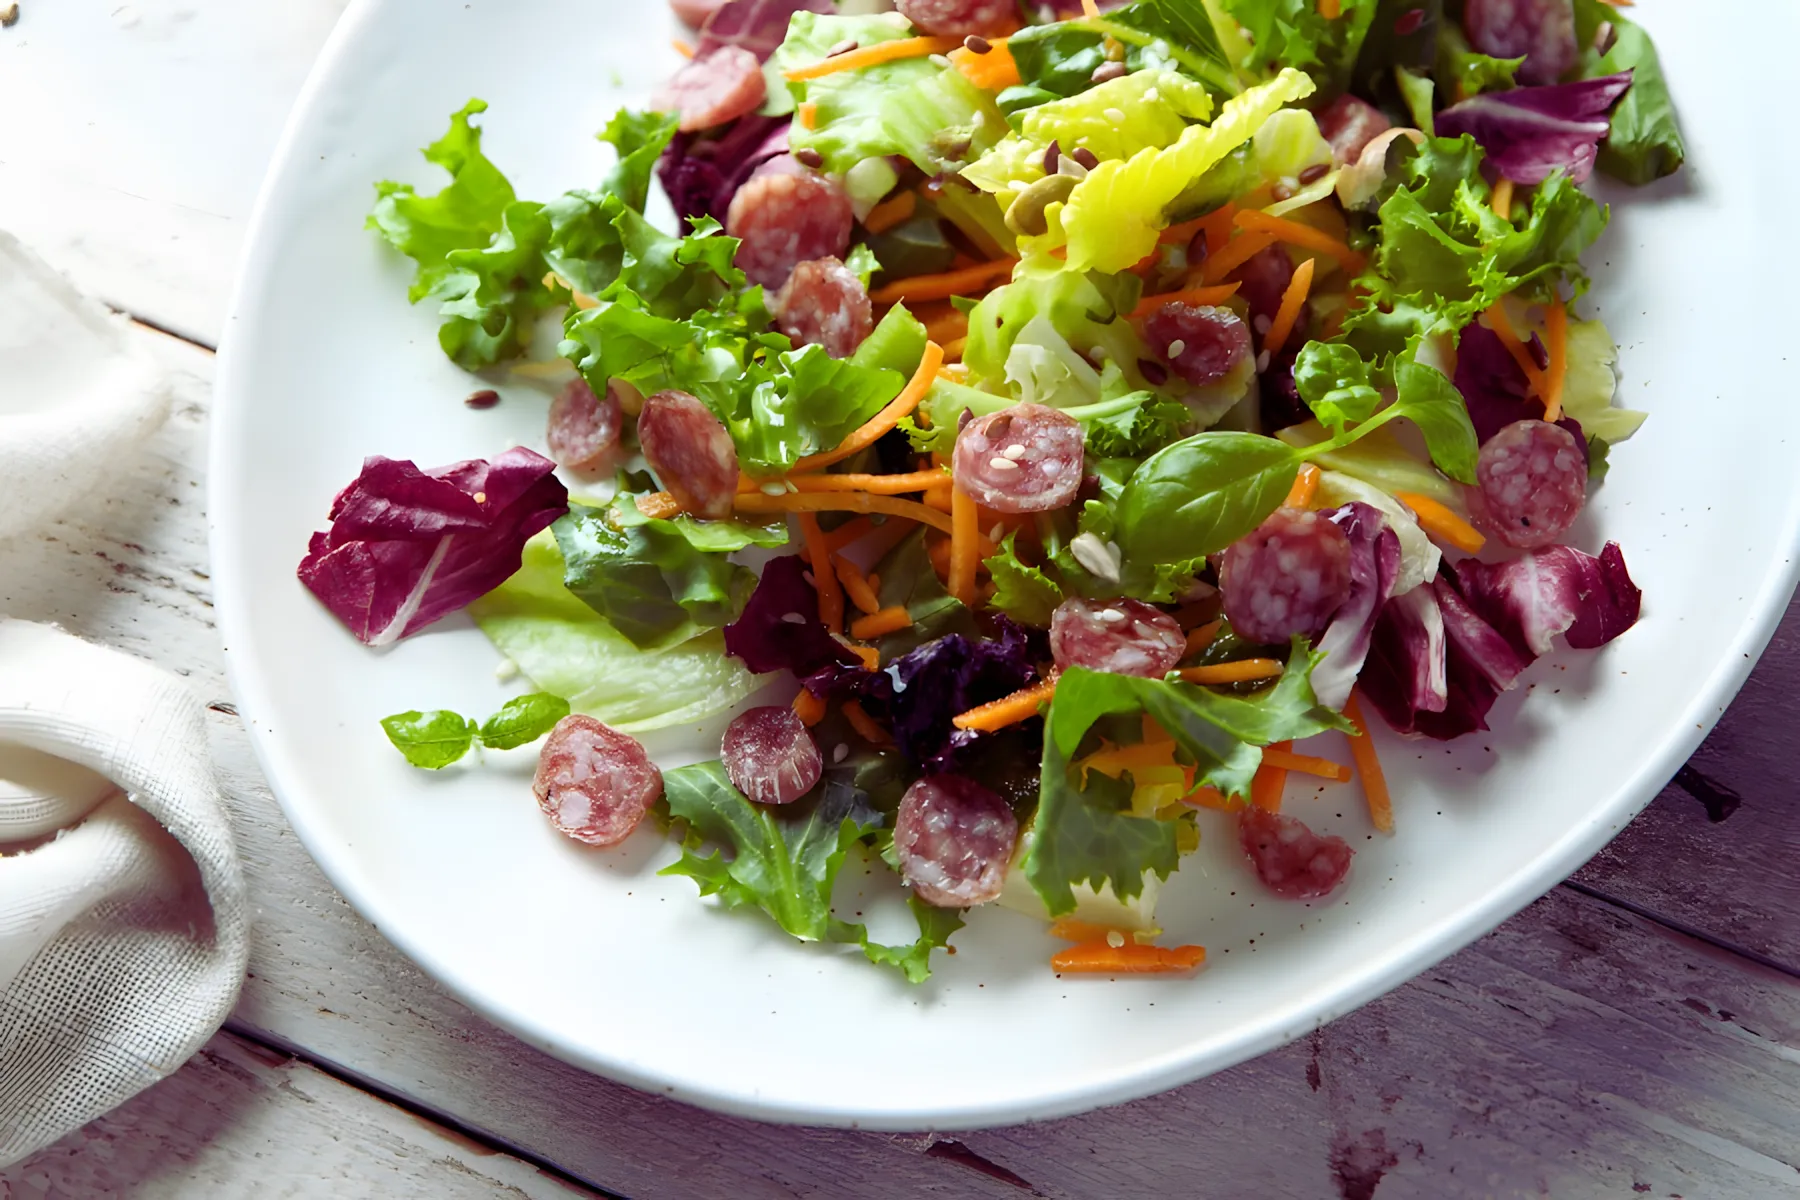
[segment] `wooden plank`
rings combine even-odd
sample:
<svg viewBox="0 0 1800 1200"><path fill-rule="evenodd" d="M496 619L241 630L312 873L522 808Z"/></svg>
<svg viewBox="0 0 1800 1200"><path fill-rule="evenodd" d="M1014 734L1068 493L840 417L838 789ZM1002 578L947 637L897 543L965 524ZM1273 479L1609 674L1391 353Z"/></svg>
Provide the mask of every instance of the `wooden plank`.
<svg viewBox="0 0 1800 1200"><path fill-rule="evenodd" d="M14 1200L129 1195L137 1200L334 1195L379 1195L397 1200L473 1200L498 1196L521 1200L559 1200L597 1195L402 1111L313 1068L222 1032L175 1074L90 1125L0 1173L0 1195Z"/></svg>
<svg viewBox="0 0 1800 1200"><path fill-rule="evenodd" d="M212 627L200 502L208 356L164 337L142 336L182 372L176 416L111 498L96 498L40 542L0 548L0 610L64 625L187 671L203 695L214 699L213 742L258 906L252 966L238 1017L556 1161L581 1178L635 1197L1021 1195L1018 1179L1045 1195L1192 1193L1293 1197L1364 1195L1363 1183L1383 1174L1382 1200L1398 1196L1628 1194L1633 1182L1651 1183L1657 1195L1779 1195L1767 1173L1792 1154L1790 1133L1800 1107L1800 1001L1792 982L1568 891L1553 896L1431 974L1300 1044L1163 1097L1053 1124L943 1138L775 1128L689 1109L586 1075L519 1044L441 993L338 898L297 844L260 779L224 689ZM1625 879L1701 871L1661 853L1620 870ZM1800 806L1769 807L1789 836L1800 823Z"/></svg>

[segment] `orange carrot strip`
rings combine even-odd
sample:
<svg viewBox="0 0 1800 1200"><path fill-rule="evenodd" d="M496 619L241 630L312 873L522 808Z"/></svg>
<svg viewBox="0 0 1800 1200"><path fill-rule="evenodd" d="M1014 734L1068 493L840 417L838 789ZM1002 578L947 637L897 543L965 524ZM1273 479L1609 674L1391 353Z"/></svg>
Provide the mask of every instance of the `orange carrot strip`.
<svg viewBox="0 0 1800 1200"><path fill-rule="evenodd" d="M682 508L679 502L668 492L659 492L638 496L636 504L641 514L652 519L669 519L681 513Z"/></svg>
<svg viewBox="0 0 1800 1200"><path fill-rule="evenodd" d="M797 474L817 469L845 459L872 445L914 410L932 386L943 360L943 350L937 343L928 341L918 369L900 393L871 420L848 436L833 450L807 456L798 461L790 473ZM883 511L865 509L856 511Z"/></svg>
<svg viewBox="0 0 1800 1200"><path fill-rule="evenodd" d="M785 72L784 77L791 82L810 80L841 71L862 69L901 59L948 53L961 44L962 39L946 36L902 38L883 42L831 56L809 65Z"/></svg>
<svg viewBox="0 0 1800 1200"><path fill-rule="evenodd" d="M1541 370L1513 327L1502 299L1489 308L1486 313L1490 327L1525 374L1534 394L1543 397L1547 391L1547 383Z"/></svg>
<svg viewBox="0 0 1800 1200"><path fill-rule="evenodd" d="M1333 257L1351 274L1360 273L1366 261L1365 257L1352 249L1344 242L1308 225L1283 217L1272 216L1259 210L1244 210L1235 215L1234 223L1242 230L1272 234L1277 240Z"/></svg>
<svg viewBox="0 0 1800 1200"><path fill-rule="evenodd" d="M951 490L949 486L934 488L924 493L922 502L927 506L942 513L948 513L952 512Z"/></svg>
<svg viewBox="0 0 1800 1200"><path fill-rule="evenodd" d="M1216 619L1197 627L1187 634L1184 656L1198 653L1213 642L1222 626L1222 619Z"/></svg>
<svg viewBox="0 0 1800 1200"><path fill-rule="evenodd" d="M909 219L916 211L917 195L909 189L881 202L871 209L863 221L864 228L871 233L881 233Z"/></svg>
<svg viewBox="0 0 1800 1200"><path fill-rule="evenodd" d="M1502 176L1493 188L1491 202L1494 212L1503 220L1510 221L1514 194L1514 184L1510 178Z"/></svg>
<svg viewBox="0 0 1800 1200"><path fill-rule="evenodd" d="M1056 918L1047 931L1054 937L1076 943L1106 942L1109 934L1116 932L1121 934L1128 940L1134 940L1138 936L1131 931L1120 930L1070 916Z"/></svg>
<svg viewBox="0 0 1800 1200"><path fill-rule="evenodd" d="M945 300L924 302L912 310L915 316L925 325L928 338L942 345L968 334L968 317Z"/></svg>
<svg viewBox="0 0 1800 1200"><path fill-rule="evenodd" d="M1554 423L1562 418L1562 399L1567 373L1567 346L1568 316L1565 304L1559 299L1547 308L1545 319L1545 338L1549 361L1546 373L1545 420Z"/></svg>
<svg viewBox="0 0 1800 1200"><path fill-rule="evenodd" d="M817 103L802 103L797 106L795 115L801 127L807 130L816 129L818 108Z"/></svg>
<svg viewBox="0 0 1800 1200"><path fill-rule="evenodd" d="M990 732L1036 716L1040 705L1049 703L1053 699L1057 678L1053 675L1042 682L970 710L953 718L953 725L959 729Z"/></svg>
<svg viewBox="0 0 1800 1200"><path fill-rule="evenodd" d="M851 492L815 492L768 496L761 493L735 496L734 505L739 512L764 514L782 512L798 512L813 513L828 511L860 513L881 513L922 523L949 533L950 521L946 515L917 502L891 497Z"/></svg>
<svg viewBox="0 0 1800 1200"><path fill-rule="evenodd" d="M1288 771L1295 771L1341 782L1348 782L1351 777L1350 767L1319 757L1292 753L1287 747L1292 743L1280 743L1264 748L1263 763Z"/></svg>
<svg viewBox="0 0 1800 1200"><path fill-rule="evenodd" d="M988 51L978 54L965 46L949 53L950 61L974 87L996 92L1021 84L1022 78L1005 38L990 39Z"/></svg>
<svg viewBox="0 0 1800 1200"><path fill-rule="evenodd" d="M830 632L840 632L843 626L844 600L836 575L829 568L830 559L815 514L803 511L798 520L811 560L816 565L812 573L821 621ZM819 564L824 564L826 569L819 569Z"/></svg>
<svg viewBox="0 0 1800 1200"><path fill-rule="evenodd" d="M964 336L952 339L944 344L944 350L947 359L960 362L968 339Z"/></svg>
<svg viewBox="0 0 1800 1200"><path fill-rule="evenodd" d="M1197 306L1211 306L1221 304L1239 289L1239 282L1210 287L1196 288L1144 297L1129 315L1131 319L1140 319L1149 315L1166 303L1179 303Z"/></svg>
<svg viewBox="0 0 1800 1200"><path fill-rule="evenodd" d="M863 574L856 564L838 555L830 555L834 570L850 601L864 614L876 613L882 607Z"/></svg>
<svg viewBox="0 0 1800 1200"><path fill-rule="evenodd" d="M1478 553L1485 544L1485 537L1463 518L1434 498L1411 492L1396 492L1395 496L1412 512L1426 531L1455 547L1471 554Z"/></svg>
<svg viewBox="0 0 1800 1200"><path fill-rule="evenodd" d="M1320 16L1328 20L1336 20L1341 14L1341 0L1318 0L1317 9Z"/></svg>
<svg viewBox="0 0 1800 1200"><path fill-rule="evenodd" d="M792 703L792 708L806 726L811 727L821 720L826 713L827 705L825 700L802 688Z"/></svg>
<svg viewBox="0 0 1800 1200"><path fill-rule="evenodd" d="M902 301L940 300L979 289L1003 277L1010 276L1017 263L1016 259L1006 258L973 265L937 274L914 276L884 285L870 294L871 302L878 304L889 304Z"/></svg>
<svg viewBox="0 0 1800 1200"><path fill-rule="evenodd" d="M671 39L671 45L674 50L683 57L691 60L695 56L695 51L694 47L686 42L679 39Z"/></svg>
<svg viewBox="0 0 1800 1200"><path fill-rule="evenodd" d="M978 561L979 515L975 501L962 488L953 486L951 496L951 543L947 590L966 605L973 607Z"/></svg>
<svg viewBox="0 0 1800 1200"><path fill-rule="evenodd" d="M941 469L934 468L905 474L864 474L846 473L797 476L788 481L801 492L851 491L882 495L896 495L927 490L948 482L950 476Z"/></svg>
<svg viewBox="0 0 1800 1200"><path fill-rule="evenodd" d="M1316 493L1321 475L1320 469L1311 462L1302 465L1284 503L1285 507L1304 509L1308 507Z"/></svg>
<svg viewBox="0 0 1800 1200"><path fill-rule="evenodd" d="M1344 715L1357 727L1358 735L1349 738L1351 755L1361 780L1372 822L1378 831L1392 835L1395 829L1391 798L1380 762L1368 731L1369 727L1361 712L1358 697L1353 690L1343 709Z"/></svg>
<svg viewBox="0 0 1800 1200"><path fill-rule="evenodd" d="M1130 943L1115 948L1103 940L1074 946L1053 955L1050 962L1054 970L1066 973L1136 974L1173 973L1190 971L1205 963L1205 949L1196 945L1163 947Z"/></svg>
<svg viewBox="0 0 1800 1200"><path fill-rule="evenodd" d="M1097 0L1081 0L1081 5L1084 18L1090 20L1097 19L1100 15L1097 3Z"/></svg>
<svg viewBox="0 0 1800 1200"><path fill-rule="evenodd" d="M1286 341L1293 330L1309 294L1314 274L1316 260L1308 258L1299 264L1283 294L1276 316L1263 340L1263 351L1274 357L1279 355Z"/></svg>
<svg viewBox="0 0 1800 1200"><path fill-rule="evenodd" d="M1243 808L1241 804L1233 801L1215 788L1209 787L1200 787L1182 798L1182 802L1192 807L1201 807L1219 811L1233 811Z"/></svg>
<svg viewBox="0 0 1800 1200"><path fill-rule="evenodd" d="M1275 244L1276 238L1273 234L1259 233L1241 233L1230 240L1217 252L1209 253L1202 270L1202 281L1210 285L1222 282L1226 276L1263 250Z"/></svg>
<svg viewBox="0 0 1800 1200"><path fill-rule="evenodd" d="M1262 761L1253 777L1251 789L1251 804L1268 812L1280 812L1288 771L1287 767L1271 760L1270 752L1287 751L1292 741L1282 741L1264 748Z"/></svg>
<svg viewBox="0 0 1800 1200"><path fill-rule="evenodd" d="M912 624L912 619L906 607L896 605L876 610L852 623L851 632L854 637L866 641L907 628Z"/></svg>
<svg viewBox="0 0 1800 1200"><path fill-rule="evenodd" d="M1255 681L1279 677L1284 669L1282 664L1276 660L1264 658L1250 658L1227 663L1186 668L1180 672L1182 679L1195 684L1212 685Z"/></svg>
<svg viewBox="0 0 1800 1200"><path fill-rule="evenodd" d="M870 717L858 702L852 701L845 703L841 708L854 731L865 740L875 745L889 745L892 740L888 732Z"/></svg>
<svg viewBox="0 0 1800 1200"><path fill-rule="evenodd" d="M848 650L857 656L865 671L872 672L880 670L880 654L877 648L852 642L839 636L836 640Z"/></svg>
<svg viewBox="0 0 1800 1200"><path fill-rule="evenodd" d="M827 548L833 555L870 534L877 528L869 516L855 518L825 534Z"/></svg>

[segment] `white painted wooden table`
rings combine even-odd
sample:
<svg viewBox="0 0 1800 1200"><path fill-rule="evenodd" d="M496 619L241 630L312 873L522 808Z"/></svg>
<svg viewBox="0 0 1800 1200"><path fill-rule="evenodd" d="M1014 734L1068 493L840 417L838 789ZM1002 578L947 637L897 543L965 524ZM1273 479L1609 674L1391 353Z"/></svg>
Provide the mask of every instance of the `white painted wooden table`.
<svg viewBox="0 0 1800 1200"><path fill-rule="evenodd" d="M212 737L257 906L251 973L232 1023L182 1072L100 1121L0 1176L0 1197L327 1195L426 1196L617 1194L638 1197L1184 1196L1342 1200L1520 1196L1742 1198L1800 1197L1800 773L1790 750L1800 663L1800 615L1789 620L1745 692L1690 765L1599 860L1486 939L1388 997L1286 1049L1170 1094L1073 1119L946 1138L766 1127L648 1097L565 1066L495 1030L437 989L342 901L299 847L256 769L221 675L204 540L204 451L212 360L247 214L286 111L345 0L22 0L20 22L0 32L0 221L93 293L138 319L140 339L178 374L177 414L120 486L33 543L0 547L0 613L55 622L181 671L212 704Z"/></svg>

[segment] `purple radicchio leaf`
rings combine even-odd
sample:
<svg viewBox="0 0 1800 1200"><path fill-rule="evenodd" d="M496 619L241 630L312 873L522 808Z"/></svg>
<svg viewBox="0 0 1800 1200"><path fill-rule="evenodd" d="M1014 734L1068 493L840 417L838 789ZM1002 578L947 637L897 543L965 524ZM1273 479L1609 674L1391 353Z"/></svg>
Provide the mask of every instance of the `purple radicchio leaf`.
<svg viewBox="0 0 1800 1200"><path fill-rule="evenodd" d="M806 687L820 697L859 701L869 714L889 727L904 758L932 772L954 769L958 753L975 744L979 735L953 728L954 716L1023 688L1036 678L1031 637L1024 628L1001 616L996 622L1000 636L991 639L952 634L928 642L873 673L858 667L827 668L806 680Z"/></svg>
<svg viewBox="0 0 1800 1200"><path fill-rule="evenodd" d="M360 475L333 500L328 531L314 533L297 573L301 581L364 643L380 647L413 633L487 593L519 570L524 542L568 511L566 488L555 478L553 461L518 446L489 461L470 460L423 472L412 462L373 456L365 460Z"/></svg>
<svg viewBox="0 0 1800 1200"><path fill-rule="evenodd" d="M733 46L752 51L760 61L766 62L787 36L792 15L802 11L824 14L832 13L836 7L828 0L728 0L705 21L695 58L702 58L721 47Z"/></svg>
<svg viewBox="0 0 1800 1200"><path fill-rule="evenodd" d="M1374 628L1366 661L1358 681L1359 689L1393 729L1402 734L1417 734L1419 714L1442 712L1447 704L1447 654L1442 614L1429 582L1390 599L1382 608Z"/></svg>
<svg viewBox="0 0 1800 1200"><path fill-rule="evenodd" d="M1595 165L1598 143L1607 136L1610 125L1607 112L1632 83L1630 72L1570 83L1485 93L1447 108L1435 117L1435 131L1439 137L1455 138L1468 133L1483 147L1494 170L1517 183L1535 186L1559 170L1566 171L1574 183L1586 182Z"/></svg>
<svg viewBox="0 0 1800 1200"><path fill-rule="evenodd" d="M1351 585L1348 595L1315 646L1325 656L1312 670L1311 685L1319 702L1333 709L1342 709L1365 662L1379 614L1392 594L1402 558L1398 536L1380 511L1359 501L1321 514L1342 529L1349 540Z"/></svg>
<svg viewBox="0 0 1800 1200"><path fill-rule="evenodd" d="M763 117L752 114L738 119L719 132L677 134L666 149L657 167L658 177L679 218L684 220L707 216L724 223L732 197L758 167L788 152L789 119Z"/></svg>
<svg viewBox="0 0 1800 1200"><path fill-rule="evenodd" d="M1598 558L1566 546L1554 546L1500 564L1487 564L1468 558L1455 565L1457 584L1473 609L1498 630L1519 653L1529 659L1548 652L1556 635L1565 632L1572 647L1587 649L1603 645L1631 627L1638 620L1642 594L1630 578L1617 543L1608 543Z"/></svg>
<svg viewBox="0 0 1800 1200"><path fill-rule="evenodd" d="M722 629L727 653L741 659L750 670L759 674L786 669L803 678L835 664L860 663L856 655L833 637L820 620L815 589L806 577L810 569L799 555L788 555L770 559L739 618Z"/></svg>
<svg viewBox="0 0 1800 1200"><path fill-rule="evenodd" d="M1542 401L1532 398L1526 375L1495 332L1479 324L1471 324L1463 330L1458 343L1454 384L1463 397L1479 442L1484 444L1504 427L1521 420L1539 420L1545 415ZM1565 416L1556 423L1574 436L1584 461L1588 452L1587 440L1578 421ZM1535 334L1527 347L1540 368L1547 368L1549 357Z"/></svg>

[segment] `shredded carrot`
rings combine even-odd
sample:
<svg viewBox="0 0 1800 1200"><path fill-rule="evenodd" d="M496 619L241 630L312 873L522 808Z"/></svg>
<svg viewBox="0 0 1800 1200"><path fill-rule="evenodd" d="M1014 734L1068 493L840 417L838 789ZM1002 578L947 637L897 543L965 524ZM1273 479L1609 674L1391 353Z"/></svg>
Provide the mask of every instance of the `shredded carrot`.
<svg viewBox="0 0 1800 1200"><path fill-rule="evenodd" d="M962 488L953 486L951 497L951 542L947 590L966 605L973 606L978 561L979 515L975 501Z"/></svg>
<svg viewBox="0 0 1800 1200"><path fill-rule="evenodd" d="M1243 265L1251 258L1274 244L1277 240L1273 234L1260 233L1241 233L1231 239L1218 251L1209 253L1202 270L1202 281L1209 285L1221 283L1226 276Z"/></svg>
<svg viewBox="0 0 1800 1200"><path fill-rule="evenodd" d="M1289 742L1265 747L1263 754L1264 763L1289 771L1295 771L1341 782L1348 782L1351 777L1350 768L1330 760L1314 756L1296 754L1287 749Z"/></svg>
<svg viewBox="0 0 1800 1200"><path fill-rule="evenodd" d="M1303 509L1309 507L1317 491L1321 475L1320 469L1312 463L1306 463L1301 466L1284 502L1285 507Z"/></svg>
<svg viewBox="0 0 1800 1200"><path fill-rule="evenodd" d="M797 517L807 549L816 569L812 571L814 587L817 594L820 619L829 632L840 632L843 626L844 598L835 574L829 568L830 558L814 513L804 512ZM816 564L826 564L826 569L818 569Z"/></svg>
<svg viewBox="0 0 1800 1200"><path fill-rule="evenodd" d="M912 619L906 607L896 605L876 610L852 623L851 630L853 636L862 640L869 640L910 627Z"/></svg>
<svg viewBox="0 0 1800 1200"><path fill-rule="evenodd" d="M1546 375L1545 408L1545 420L1554 423L1562 418L1562 399L1567 373L1567 345L1568 317L1566 305L1559 299L1547 308L1545 316L1545 337L1548 360Z"/></svg>
<svg viewBox="0 0 1800 1200"><path fill-rule="evenodd" d="M800 103L795 110L795 117L801 127L807 130L816 129L818 108L817 103Z"/></svg>
<svg viewBox="0 0 1800 1200"><path fill-rule="evenodd" d="M965 712L953 718L953 725L959 729L990 732L1009 726L1037 715L1040 705L1049 703L1053 699L1057 678L1053 675L1042 682Z"/></svg>
<svg viewBox="0 0 1800 1200"><path fill-rule="evenodd" d="M1049 928L1051 936L1075 943L1106 942L1110 933L1118 932L1129 940L1135 940L1138 935L1130 931L1116 929L1070 916L1056 918Z"/></svg>
<svg viewBox="0 0 1800 1200"><path fill-rule="evenodd" d="M1053 955L1050 962L1054 970L1067 973L1130 974L1175 973L1194 970L1205 962L1205 949L1197 945L1166 947L1129 943L1115 948L1103 940L1074 946Z"/></svg>
<svg viewBox="0 0 1800 1200"><path fill-rule="evenodd" d="M1485 544L1485 537L1466 520L1434 498L1421 494L1402 491L1394 494L1415 516L1426 531L1456 548L1471 554L1478 553Z"/></svg>
<svg viewBox="0 0 1800 1200"><path fill-rule="evenodd" d="M812 513L831 511L858 513L880 513L919 522L947 532L951 529L948 516L917 502L891 497L854 492L812 492L770 496L759 493L737 496L733 504L741 512L766 514L781 512L797 512Z"/></svg>
<svg viewBox="0 0 1800 1200"><path fill-rule="evenodd" d="M1238 290L1240 285L1236 282L1217 286L1198 288L1144 297L1129 315L1131 319L1140 319L1149 315L1166 303L1177 303L1198 306L1211 306L1221 304Z"/></svg>
<svg viewBox="0 0 1800 1200"><path fill-rule="evenodd" d="M785 72L784 77L791 82L805 81L846 70L858 70L901 59L948 53L962 44L962 39L948 36L903 38L878 43L831 56L809 65Z"/></svg>
<svg viewBox="0 0 1800 1200"><path fill-rule="evenodd" d="M879 495L897 495L928 490L948 482L949 476L941 469L934 468L905 474L868 474L846 473L796 476L788 481L801 492L831 492L836 491L863 492Z"/></svg>
<svg viewBox="0 0 1800 1200"><path fill-rule="evenodd" d="M855 643L840 637L836 640L859 659L864 670L870 672L874 672L880 670L880 651L874 647Z"/></svg>
<svg viewBox="0 0 1800 1200"><path fill-rule="evenodd" d="M1351 275L1360 273L1366 261L1363 255L1353 250L1344 242L1311 226L1283 217L1277 217L1258 210L1247 210L1238 212L1233 222L1242 230L1272 234L1277 240L1335 258Z"/></svg>
<svg viewBox="0 0 1800 1200"><path fill-rule="evenodd" d="M989 39L989 50L978 54L965 46L949 53L950 61L972 85L980 89L997 92L1022 83L1022 78L1005 38Z"/></svg>
<svg viewBox="0 0 1800 1200"><path fill-rule="evenodd" d="M876 613L882 607L864 575L855 563L841 556L833 554L831 560L835 573L852 603L864 614ZM852 629L853 636L863 637Z"/></svg>
<svg viewBox="0 0 1800 1200"><path fill-rule="evenodd" d="M683 512L681 504L669 492L657 492L640 496L636 499L636 504L641 514L652 519L669 519Z"/></svg>
<svg viewBox="0 0 1800 1200"><path fill-rule="evenodd" d="M1485 312L1489 325L1526 376L1533 393L1541 397L1547 394L1547 384L1542 371L1514 329L1503 300L1499 300Z"/></svg>
<svg viewBox="0 0 1800 1200"><path fill-rule="evenodd" d="M1201 787L1184 796L1181 802L1193 807L1202 807L1219 811L1232 811L1240 809L1242 805L1233 801L1215 788L1209 787Z"/></svg>
<svg viewBox="0 0 1800 1200"><path fill-rule="evenodd" d="M1081 0L1081 5L1084 18L1090 20L1099 19L1100 13L1096 0Z"/></svg>
<svg viewBox="0 0 1800 1200"><path fill-rule="evenodd" d="M1250 797L1252 805L1270 812L1279 812L1289 768L1272 760L1270 752L1285 752L1291 747L1291 741L1281 741L1264 748L1262 761L1253 777Z"/></svg>
<svg viewBox="0 0 1800 1200"><path fill-rule="evenodd" d="M877 527L868 516L854 518L839 527L824 534L827 551L835 554L873 532ZM810 553L802 546L799 552L811 564Z"/></svg>
<svg viewBox="0 0 1800 1200"><path fill-rule="evenodd" d="M1187 634L1184 652L1184 656L1197 653L1209 646L1216 638L1223 623L1221 619L1215 619L1193 629Z"/></svg>
<svg viewBox="0 0 1800 1200"><path fill-rule="evenodd" d="M803 457L795 465L791 473L798 474L833 464L851 456L871 445L896 426L899 420L913 411L932 386L944 357L942 347L934 342L928 341L919 366L912 378L897 396L867 423L849 435L833 450ZM885 511L878 508L851 511Z"/></svg>
<svg viewBox="0 0 1800 1200"><path fill-rule="evenodd" d="M679 39L671 39L671 45L674 50L683 57L691 60L695 54L695 50L693 46Z"/></svg>
<svg viewBox="0 0 1800 1200"><path fill-rule="evenodd" d="M951 270L943 273L909 277L884 285L870 294L871 301L879 305L905 301L939 300L981 289L1004 277L1009 277L1017 263L1016 259L1004 258Z"/></svg>
<svg viewBox="0 0 1800 1200"><path fill-rule="evenodd" d="M960 361L967 342L967 336L952 339L944 344L945 355L947 359Z"/></svg>
<svg viewBox="0 0 1800 1200"><path fill-rule="evenodd" d="M1328 20L1336 20L1341 14L1341 5L1340 0L1318 0L1317 10L1320 16Z"/></svg>
<svg viewBox="0 0 1800 1200"><path fill-rule="evenodd" d="M1380 762L1368 731L1369 727L1361 712L1358 698L1354 690L1345 703L1343 713L1357 728L1357 735L1349 738L1351 755L1361 780L1372 822L1378 831L1390 834L1395 831L1391 798Z"/></svg>
<svg viewBox="0 0 1800 1200"><path fill-rule="evenodd" d="M1295 326L1309 294L1314 275L1316 259L1307 258L1299 264L1283 294L1277 313L1263 340L1263 350L1273 358L1279 354Z"/></svg>
<svg viewBox="0 0 1800 1200"><path fill-rule="evenodd" d="M913 313L926 327L928 338L942 345L968 335L968 316L946 301L930 301L916 308Z"/></svg>
<svg viewBox="0 0 1800 1200"><path fill-rule="evenodd" d="M802 687L792 702L792 708L806 726L811 727L824 717L827 709L826 701Z"/></svg>
<svg viewBox="0 0 1800 1200"><path fill-rule="evenodd" d="M870 717L858 702L850 701L842 705L842 710L855 732L865 740L875 745L883 745L890 744L892 740L888 732Z"/></svg>
<svg viewBox="0 0 1800 1200"><path fill-rule="evenodd" d="M901 192L878 204L871 209L862 222L867 232L879 234L909 219L916 212L917 196L912 190Z"/></svg>
<svg viewBox="0 0 1800 1200"><path fill-rule="evenodd" d="M948 514L952 511L951 490L949 485L932 489L924 493L922 502L933 510Z"/></svg>
<svg viewBox="0 0 1800 1200"><path fill-rule="evenodd" d="M1510 221L1514 194L1514 184L1510 178L1502 176L1494 186L1491 201L1494 212L1503 220Z"/></svg>
<svg viewBox="0 0 1800 1200"><path fill-rule="evenodd" d="M1264 658L1250 658L1226 663L1186 668L1179 673L1186 682L1204 685L1213 685L1256 681L1279 677L1283 671L1283 665L1276 660Z"/></svg>

